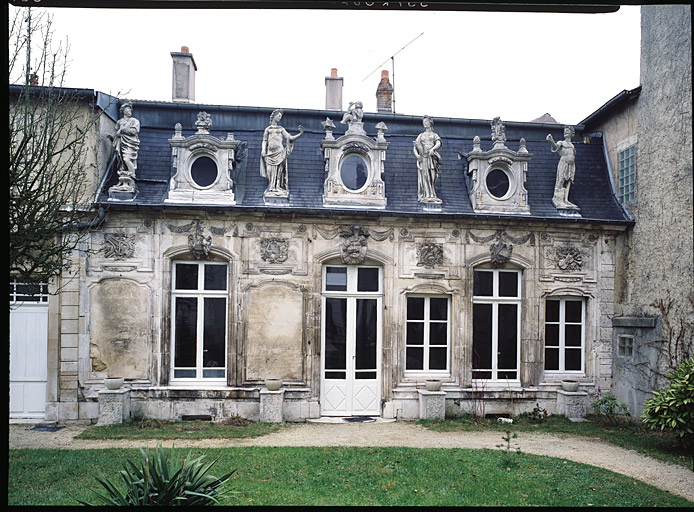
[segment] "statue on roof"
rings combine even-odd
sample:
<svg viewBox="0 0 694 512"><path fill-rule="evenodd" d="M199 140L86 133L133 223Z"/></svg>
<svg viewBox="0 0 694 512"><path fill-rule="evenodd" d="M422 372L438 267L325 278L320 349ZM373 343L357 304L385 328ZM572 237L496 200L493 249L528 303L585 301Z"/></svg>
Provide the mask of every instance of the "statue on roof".
<svg viewBox="0 0 694 512"><path fill-rule="evenodd" d="M424 116L422 121L425 131L419 134L414 142L414 146L413 150L417 159L418 175L418 198L420 202L427 203L441 203L441 201L436 195L435 186L442 160L440 154L436 151L443 145L440 136L433 131L433 119L429 116Z"/></svg>
<svg viewBox="0 0 694 512"><path fill-rule="evenodd" d="M575 204L571 203L568 199L570 187L574 180L575 174L575 157L576 153L575 148L571 140L575 133L575 129L571 126L565 126L564 131L564 135L565 139L563 141L555 142L551 134L547 135L546 140L550 142L552 152L558 152L560 156L555 182L554 195L552 201L557 209L579 209Z"/></svg>
<svg viewBox="0 0 694 512"><path fill-rule="evenodd" d="M499 142L502 146L506 141L505 126L502 121L500 117L495 117L491 124L492 133L491 131L491 138L495 145Z"/></svg>
<svg viewBox="0 0 694 512"><path fill-rule="evenodd" d="M361 101L355 102L350 102L348 109L344 114L340 124L349 124L353 122L362 122L363 116L363 105Z"/></svg>
<svg viewBox="0 0 694 512"><path fill-rule="evenodd" d="M134 193L136 189L135 182L138 152L140 143L139 139L140 123L136 118L132 117L133 106L131 101L126 101L120 106L120 111L123 117L117 121L114 134L107 134L108 138L112 141L112 145L116 156L119 183L109 189L110 192L129 193Z"/></svg>
<svg viewBox="0 0 694 512"><path fill-rule="evenodd" d="M274 110L270 116L270 124L264 131L261 151L260 174L268 180L268 187L265 192L265 196L288 197L287 174L287 160L293 149L294 141L300 137L304 131L303 126L299 125L299 133L295 135L290 135L287 130L278 124L283 114L282 110ZM287 144L285 149L283 144L285 140Z"/></svg>

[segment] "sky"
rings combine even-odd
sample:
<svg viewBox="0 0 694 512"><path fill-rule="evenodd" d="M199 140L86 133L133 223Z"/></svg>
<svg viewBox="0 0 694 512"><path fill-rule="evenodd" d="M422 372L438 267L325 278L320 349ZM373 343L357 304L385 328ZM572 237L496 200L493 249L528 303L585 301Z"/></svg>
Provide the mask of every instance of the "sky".
<svg viewBox="0 0 694 512"><path fill-rule="evenodd" d="M69 42L69 63L66 86L94 89L126 99L171 101L172 53L187 45L197 64L195 102L200 104L257 106L276 108L325 109L325 78L333 67L344 80L343 109L352 101L363 101L365 112L376 112L376 91L383 68L389 71L394 88L395 112L407 115L480 119L500 117L505 121L530 121L548 112L560 123L577 124L621 91L639 86L640 6L622 6L616 13L598 14L520 13L445 11L385 11L230 9L127 9L41 8L53 15L54 39ZM10 20L16 8L10 6Z"/></svg>

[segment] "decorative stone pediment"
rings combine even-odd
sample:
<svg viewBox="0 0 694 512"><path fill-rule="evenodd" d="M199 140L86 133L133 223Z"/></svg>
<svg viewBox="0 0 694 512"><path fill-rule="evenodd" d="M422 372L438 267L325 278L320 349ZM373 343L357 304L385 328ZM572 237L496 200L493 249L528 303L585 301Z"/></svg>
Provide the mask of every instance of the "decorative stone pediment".
<svg viewBox="0 0 694 512"><path fill-rule="evenodd" d="M492 139L495 143L490 151L482 151L479 136L474 138L472 151L466 155L468 163L466 178L469 197L474 211L482 213L530 214L530 208L527 199L527 191L525 187L528 163L533 155L526 150L524 138L520 140L520 146L518 151L510 150L505 144L506 139L505 128L501 120L497 117L492 123Z"/></svg>
<svg viewBox="0 0 694 512"><path fill-rule="evenodd" d="M326 137L321 143L325 161L325 175L323 202L325 206L336 205L382 207L386 206L385 185L383 180L384 164L387 149L390 143L386 141L383 132L388 128L382 122L377 125L378 134L375 139L370 138L365 131L358 112L346 112L342 122L348 124L348 129L344 135L335 140L330 129L330 123L326 123Z"/></svg>
<svg viewBox="0 0 694 512"><path fill-rule="evenodd" d="M170 187L166 202L181 203L212 204L235 205L232 175L236 163L236 154L242 142L235 140L233 134L229 133L226 139L217 138L209 133L212 123L211 116L205 112L199 112L196 124L197 131L193 136L183 137L181 124L177 123L174 136L169 140L172 150L172 163L175 173L170 182Z"/></svg>

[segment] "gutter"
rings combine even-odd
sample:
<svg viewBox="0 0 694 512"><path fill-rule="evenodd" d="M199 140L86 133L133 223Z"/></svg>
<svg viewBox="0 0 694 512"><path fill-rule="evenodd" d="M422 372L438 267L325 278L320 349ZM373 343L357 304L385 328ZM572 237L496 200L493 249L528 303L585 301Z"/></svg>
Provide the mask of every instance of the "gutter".
<svg viewBox="0 0 694 512"><path fill-rule="evenodd" d="M631 90L627 90L625 89L609 100L595 111L579 123L581 125L587 125L590 123L595 121L613 107L627 100L630 100L639 96L641 91L641 84L639 86Z"/></svg>

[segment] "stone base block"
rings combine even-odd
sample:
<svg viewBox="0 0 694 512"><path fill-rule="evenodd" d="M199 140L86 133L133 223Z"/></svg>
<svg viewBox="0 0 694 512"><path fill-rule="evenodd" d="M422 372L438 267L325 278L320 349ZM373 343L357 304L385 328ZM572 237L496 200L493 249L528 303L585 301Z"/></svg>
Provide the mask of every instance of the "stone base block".
<svg viewBox="0 0 694 512"><path fill-rule="evenodd" d="M127 191L115 190L111 187L108 192L109 196L109 200L116 201L130 201L134 200L134 199L137 194L137 190Z"/></svg>
<svg viewBox="0 0 694 512"><path fill-rule="evenodd" d="M260 391L260 422L278 423L282 423L284 420L283 410L285 390L281 389L277 391L270 391L265 388Z"/></svg>
<svg viewBox="0 0 694 512"><path fill-rule="evenodd" d="M419 415L420 419L444 419L445 415L445 401L446 393L443 391L436 391L418 390L419 398Z"/></svg>
<svg viewBox="0 0 694 512"><path fill-rule="evenodd" d="M557 392L556 413L564 416L573 421L579 421L585 419L586 415L588 398L588 393L579 391L575 392L568 392L558 388Z"/></svg>
<svg viewBox="0 0 694 512"><path fill-rule="evenodd" d="M100 390L98 396L99 412L98 425L104 425L120 423L130 419L130 389L119 389L117 390Z"/></svg>

